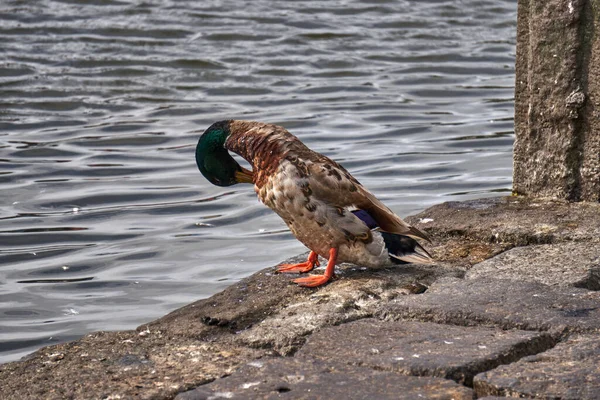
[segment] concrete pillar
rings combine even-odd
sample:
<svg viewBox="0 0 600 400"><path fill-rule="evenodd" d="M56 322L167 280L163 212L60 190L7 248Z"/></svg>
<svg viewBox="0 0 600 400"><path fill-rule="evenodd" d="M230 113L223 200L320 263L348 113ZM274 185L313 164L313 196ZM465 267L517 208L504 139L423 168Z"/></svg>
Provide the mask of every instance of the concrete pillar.
<svg viewBox="0 0 600 400"><path fill-rule="evenodd" d="M516 139L514 147L514 191L521 195L540 197L554 197L574 201L600 201L600 0L518 0L518 15L515 102L515 125Z"/></svg>

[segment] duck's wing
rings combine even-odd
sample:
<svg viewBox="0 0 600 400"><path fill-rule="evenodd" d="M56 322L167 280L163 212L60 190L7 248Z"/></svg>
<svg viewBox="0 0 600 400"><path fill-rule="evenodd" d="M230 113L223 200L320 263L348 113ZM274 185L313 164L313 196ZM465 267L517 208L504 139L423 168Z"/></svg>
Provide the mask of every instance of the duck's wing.
<svg viewBox="0 0 600 400"><path fill-rule="evenodd" d="M325 156L319 155L308 164L309 172L309 185L314 196L336 207L365 210L377 223L383 231L431 241L428 235L404 221L394 213L356 180L352 175L339 164Z"/></svg>
<svg viewBox="0 0 600 400"><path fill-rule="evenodd" d="M360 209L364 209L378 222L381 229L387 232L409 236L415 238L420 238L431 242L429 236L420 230L408 224L387 207L370 192L365 188L360 185L359 187L356 206Z"/></svg>
<svg viewBox="0 0 600 400"><path fill-rule="evenodd" d="M233 120L229 122L231 134L224 145L227 149L236 153L245 158L253 167L255 186L260 187L266 182L268 177L278 168L282 160L287 160L297 167L299 177L308 179L310 190L318 198L335 207L343 209L362 209L368 212L377 222L383 231L424 239L430 241L427 235L416 228L409 225L396 215L363 186L347 171L340 165L327 157L313 151L307 147L296 137L280 126L252 121Z"/></svg>

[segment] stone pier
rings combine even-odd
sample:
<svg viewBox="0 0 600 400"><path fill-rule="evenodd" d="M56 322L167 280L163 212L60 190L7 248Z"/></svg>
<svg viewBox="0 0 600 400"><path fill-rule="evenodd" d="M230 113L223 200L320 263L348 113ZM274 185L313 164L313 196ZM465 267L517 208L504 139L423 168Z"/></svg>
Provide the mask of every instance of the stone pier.
<svg viewBox="0 0 600 400"><path fill-rule="evenodd" d="M600 39L597 33L600 20L600 0L518 0L517 59L516 64L514 173L513 178L514 192L521 195L558 198L574 201L600 201Z"/></svg>
<svg viewBox="0 0 600 400"><path fill-rule="evenodd" d="M303 289L290 282L291 276L275 274L273 266L257 273L211 297L194 303L133 331L92 333L77 341L43 348L22 361L0 366L0 399L172 399L187 400L229 398L234 399L411 399L418 398L453 399L493 398L488 396L558 399L600 399L600 204L507 197L441 204L407 219L431 236L435 245L429 246L438 264L430 266L405 265L375 271L351 265L340 266L336 280L319 289Z"/></svg>

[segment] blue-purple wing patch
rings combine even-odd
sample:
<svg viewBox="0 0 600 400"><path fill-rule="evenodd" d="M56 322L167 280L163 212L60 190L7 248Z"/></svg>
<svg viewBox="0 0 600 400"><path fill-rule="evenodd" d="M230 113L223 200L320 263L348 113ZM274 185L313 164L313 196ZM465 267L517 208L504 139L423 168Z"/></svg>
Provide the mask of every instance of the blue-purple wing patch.
<svg viewBox="0 0 600 400"><path fill-rule="evenodd" d="M363 210L353 210L352 213L365 223L368 227L370 229L374 229L380 226L378 224L374 219L367 211Z"/></svg>

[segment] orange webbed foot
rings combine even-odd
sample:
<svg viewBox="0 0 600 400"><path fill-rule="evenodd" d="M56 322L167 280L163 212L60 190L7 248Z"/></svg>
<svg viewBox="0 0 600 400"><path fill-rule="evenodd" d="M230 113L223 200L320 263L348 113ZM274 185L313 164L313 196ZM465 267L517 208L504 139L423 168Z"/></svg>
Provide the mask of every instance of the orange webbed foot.
<svg viewBox="0 0 600 400"><path fill-rule="evenodd" d="M292 281L300 286L307 287L316 287L321 286L325 284L331 280L334 276L334 271L335 265L337 261L337 256L338 252L337 248L331 248L329 252L329 258L325 273L322 275L310 275L306 277L299 278Z"/></svg>
<svg viewBox="0 0 600 400"><path fill-rule="evenodd" d="M316 287L321 286L325 284L333 278L325 275L309 275L309 276L293 280L293 282L303 287Z"/></svg>
<svg viewBox="0 0 600 400"><path fill-rule="evenodd" d="M296 264L282 264L277 268L277 272L282 273L304 273L312 271L317 264L313 265L313 264L307 261L307 262Z"/></svg>
<svg viewBox="0 0 600 400"><path fill-rule="evenodd" d="M293 264L282 264L277 268L277 272L282 273L305 273L313 270L315 266L320 266L318 259L318 255L312 251L309 256L307 261L303 263Z"/></svg>

